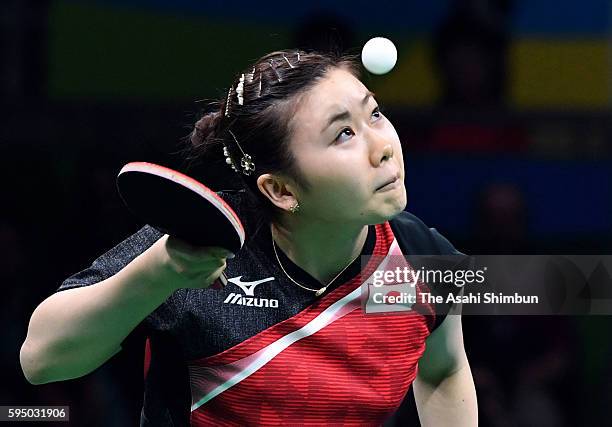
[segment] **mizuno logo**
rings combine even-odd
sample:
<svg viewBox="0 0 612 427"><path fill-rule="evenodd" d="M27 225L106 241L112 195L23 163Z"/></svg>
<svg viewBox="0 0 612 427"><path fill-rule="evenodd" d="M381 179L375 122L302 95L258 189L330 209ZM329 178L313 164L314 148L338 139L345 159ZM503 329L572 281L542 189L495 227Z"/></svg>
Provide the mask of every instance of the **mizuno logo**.
<svg viewBox="0 0 612 427"><path fill-rule="evenodd" d="M241 280L242 276L228 279L228 281L242 289L246 295L245 297L241 294L232 292L225 299L224 303L231 304L249 306L278 308L278 300L276 299L260 298L254 297L254 290L259 284L274 280L276 279L272 277L250 282L244 282Z"/></svg>
<svg viewBox="0 0 612 427"><path fill-rule="evenodd" d="M244 291L247 296L254 296L254 290L256 286L262 283L274 280L276 279L274 277L270 277L256 281L248 282L244 282L241 280L242 276L237 277L228 279L228 281L240 287Z"/></svg>

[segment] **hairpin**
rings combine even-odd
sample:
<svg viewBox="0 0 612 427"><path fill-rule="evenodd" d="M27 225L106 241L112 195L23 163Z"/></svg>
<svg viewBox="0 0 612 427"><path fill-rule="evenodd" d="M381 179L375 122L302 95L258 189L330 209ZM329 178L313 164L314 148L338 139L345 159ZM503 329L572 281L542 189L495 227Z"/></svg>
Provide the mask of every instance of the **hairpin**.
<svg viewBox="0 0 612 427"><path fill-rule="evenodd" d="M291 68L293 68L291 69L295 68L289 61L285 55L284 54L282 55L284 59L290 67Z"/></svg>
<svg viewBox="0 0 612 427"><path fill-rule="evenodd" d="M276 67L273 60L271 59L270 58L269 63L271 67L271 68L276 75L278 83L282 81L282 79L280 75L276 69Z"/></svg>

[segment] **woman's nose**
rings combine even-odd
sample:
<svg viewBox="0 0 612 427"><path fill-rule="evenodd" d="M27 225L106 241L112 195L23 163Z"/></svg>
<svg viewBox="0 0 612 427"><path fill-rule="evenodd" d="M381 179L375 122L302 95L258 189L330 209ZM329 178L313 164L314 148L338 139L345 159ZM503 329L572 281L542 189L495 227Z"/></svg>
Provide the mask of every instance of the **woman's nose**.
<svg viewBox="0 0 612 427"><path fill-rule="evenodd" d="M393 146L388 141L380 137L372 142L372 146L370 154L370 159L373 166L377 167L385 161L391 159L394 154Z"/></svg>
<svg viewBox="0 0 612 427"><path fill-rule="evenodd" d="M388 160L392 158L394 153L393 150L392 145L390 144L386 144L383 149L381 161Z"/></svg>

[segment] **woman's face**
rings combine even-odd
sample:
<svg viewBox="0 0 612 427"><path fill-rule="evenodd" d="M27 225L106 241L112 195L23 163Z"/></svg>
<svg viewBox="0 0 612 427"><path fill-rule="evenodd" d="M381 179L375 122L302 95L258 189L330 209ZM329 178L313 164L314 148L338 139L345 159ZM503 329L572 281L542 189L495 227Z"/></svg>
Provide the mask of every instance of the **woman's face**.
<svg viewBox="0 0 612 427"><path fill-rule="evenodd" d="M404 167L401 147L398 135L389 120L379 112L376 100L366 87L348 71L341 69L333 69L315 86L300 98L290 124L292 131L291 147L298 166L305 179L310 185L309 190L298 188L295 195L300 204L300 215L306 219L347 224L374 224L384 222L402 211L406 205L406 190L404 184Z"/></svg>

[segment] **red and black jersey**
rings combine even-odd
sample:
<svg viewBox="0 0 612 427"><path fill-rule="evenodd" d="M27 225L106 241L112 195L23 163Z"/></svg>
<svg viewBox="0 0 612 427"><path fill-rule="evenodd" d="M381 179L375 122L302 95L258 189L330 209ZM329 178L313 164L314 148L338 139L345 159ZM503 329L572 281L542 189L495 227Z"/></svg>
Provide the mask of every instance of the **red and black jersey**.
<svg viewBox="0 0 612 427"><path fill-rule="evenodd" d="M366 314L362 308L362 284L370 278L381 258L389 255L454 254L456 250L438 233L406 211L388 222L370 226L362 255L377 255L372 258L360 257L340 275L321 298L294 284L280 268L273 253L270 229L264 226L253 232L244 247L235 258L227 260L228 285L222 289L179 289L144 320L134 332L147 335L145 363L145 393L141 422L142 426L195 425L318 425L322 424L381 425L399 406L417 373L418 361L425 349L425 340L443 318L435 316L433 308L424 306L407 312L382 314ZM96 283L114 274L161 237L161 233L146 226L94 261L90 267L68 278L59 290ZM318 289L322 285L278 249L280 260L290 276L307 287ZM224 198L240 212L235 196L221 193Z"/></svg>

